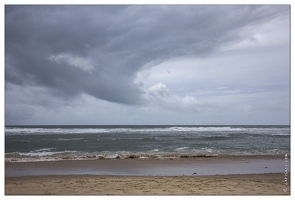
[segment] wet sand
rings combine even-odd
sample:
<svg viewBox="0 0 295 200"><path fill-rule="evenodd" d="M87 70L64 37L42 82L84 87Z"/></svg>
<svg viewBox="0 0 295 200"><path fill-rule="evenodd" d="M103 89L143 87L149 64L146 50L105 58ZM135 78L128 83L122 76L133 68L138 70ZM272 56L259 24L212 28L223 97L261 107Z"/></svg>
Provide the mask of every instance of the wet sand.
<svg viewBox="0 0 295 200"><path fill-rule="evenodd" d="M136 176L181 176L202 175L240 174L246 174L277 173L284 173L285 167L285 162L284 157L249 156L239 157L209 157L187 158L183 158L175 160L138 159L110 159L88 160L71 160L55 161L33 162L5 162L5 176L24 176L47 175L113 175Z"/></svg>
<svg viewBox="0 0 295 200"><path fill-rule="evenodd" d="M115 195L167 195L171 194L180 195L229 195L233 194L248 195L290 195L290 170L285 176L285 159L281 157L267 157L255 156L253 157L236 157L186 158L175 160L135 159L116 160L112 159L75 161L71 160L60 161L34 162L20 162L16 163L10 162L5 163L5 195L31 195L35 194L44 195L71 195L75 194L82 195L106 195L110 194Z"/></svg>

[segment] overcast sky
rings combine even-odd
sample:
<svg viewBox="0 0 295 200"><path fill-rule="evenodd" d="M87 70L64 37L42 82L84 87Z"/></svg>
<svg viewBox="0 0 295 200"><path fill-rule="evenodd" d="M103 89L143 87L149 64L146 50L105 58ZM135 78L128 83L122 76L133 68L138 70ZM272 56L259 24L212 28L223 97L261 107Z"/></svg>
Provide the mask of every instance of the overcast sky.
<svg viewBox="0 0 295 200"><path fill-rule="evenodd" d="M184 124L207 125L264 124L290 124L290 6L258 6L192 5L158 6L145 5L129 6L5 6L5 125L76 124Z"/></svg>

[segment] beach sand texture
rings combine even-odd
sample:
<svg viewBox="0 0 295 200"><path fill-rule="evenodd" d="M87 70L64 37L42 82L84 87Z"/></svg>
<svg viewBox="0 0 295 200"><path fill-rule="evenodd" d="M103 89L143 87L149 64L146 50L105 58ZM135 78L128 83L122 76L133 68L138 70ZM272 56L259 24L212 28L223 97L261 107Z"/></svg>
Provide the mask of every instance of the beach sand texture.
<svg viewBox="0 0 295 200"><path fill-rule="evenodd" d="M268 174L250 174L228 175L198 176L144 176L109 176L87 175L69 175L47 176L13 177L6 177L5 182L5 194L8 195L290 195L290 188L288 184L287 188L284 183L284 174L278 173L270 173ZM288 191L282 191L285 186Z"/></svg>

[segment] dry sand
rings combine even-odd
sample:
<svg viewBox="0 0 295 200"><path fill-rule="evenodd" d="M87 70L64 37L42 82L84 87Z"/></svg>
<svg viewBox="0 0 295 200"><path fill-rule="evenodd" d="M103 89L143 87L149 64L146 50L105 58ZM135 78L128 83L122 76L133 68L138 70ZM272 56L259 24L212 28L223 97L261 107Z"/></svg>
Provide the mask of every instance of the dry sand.
<svg viewBox="0 0 295 200"><path fill-rule="evenodd" d="M284 173L269 173L267 174L250 174L228 175L196 176L110 176L88 175L63 175L19 177L5 177L5 194L8 195L173 195L259 195L290 195L290 186L286 187L284 183ZM287 191L282 191L285 186ZM287 179L290 180L289 174Z"/></svg>

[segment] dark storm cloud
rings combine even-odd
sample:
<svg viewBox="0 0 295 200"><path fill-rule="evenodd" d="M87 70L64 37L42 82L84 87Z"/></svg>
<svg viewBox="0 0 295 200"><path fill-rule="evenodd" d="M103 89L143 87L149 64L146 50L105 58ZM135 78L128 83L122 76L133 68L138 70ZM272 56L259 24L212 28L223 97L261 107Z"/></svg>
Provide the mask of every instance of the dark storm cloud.
<svg viewBox="0 0 295 200"><path fill-rule="evenodd" d="M5 6L5 77L6 83L22 86L37 86L48 89L52 95L63 98L73 97L85 93L97 98L109 101L127 104L136 104L140 102L143 91L133 82L138 71L147 65L151 66L155 63L159 63L173 57L183 56L204 57L224 45L241 41L248 37L245 27L264 22L281 14L289 14L288 6Z"/></svg>

